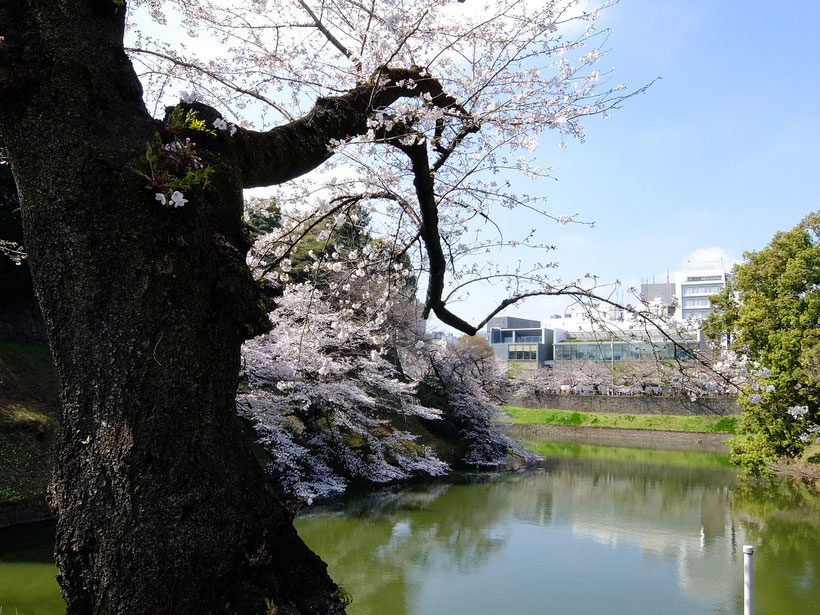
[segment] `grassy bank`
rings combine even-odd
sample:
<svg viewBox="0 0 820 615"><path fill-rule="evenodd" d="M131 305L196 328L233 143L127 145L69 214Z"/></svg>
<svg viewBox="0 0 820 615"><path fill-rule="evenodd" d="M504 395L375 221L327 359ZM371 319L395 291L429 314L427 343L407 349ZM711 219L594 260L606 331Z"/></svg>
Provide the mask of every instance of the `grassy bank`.
<svg viewBox="0 0 820 615"><path fill-rule="evenodd" d="M51 457L58 418L57 386L49 350L44 347L5 343L0 343L0 525L23 518L37 517L46 514L45 489L50 477Z"/></svg>
<svg viewBox="0 0 820 615"><path fill-rule="evenodd" d="M509 417L507 422L518 423L564 425L652 430L675 431L703 433L734 433L738 417L730 416L690 416L668 415L643 415L578 412L554 409L538 409L504 406L504 411Z"/></svg>

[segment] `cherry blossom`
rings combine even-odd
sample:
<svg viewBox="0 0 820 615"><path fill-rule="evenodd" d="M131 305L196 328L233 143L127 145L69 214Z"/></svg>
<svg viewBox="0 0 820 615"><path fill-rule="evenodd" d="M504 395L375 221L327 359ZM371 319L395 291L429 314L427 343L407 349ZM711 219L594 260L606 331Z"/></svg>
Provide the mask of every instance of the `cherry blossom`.
<svg viewBox="0 0 820 615"><path fill-rule="evenodd" d="M552 131L563 146L569 138L585 139L584 118L606 115L644 87L630 93L622 84L609 84L611 71L601 67L610 30L596 26L602 10L584 10L573 0L499 0L476 12L453 0L379 0L364 4L340 0L202 2L170 1L161 4L144 0L130 3L135 18L149 16L158 24L150 30L132 27L129 50L140 70L146 92L158 109L165 103L168 78L187 81L243 124L253 120L261 130L305 115L316 104L366 84L400 93L391 104L368 109L363 134L344 139L327 139L328 159L322 175L289 182L274 197L283 207L292 204L307 221L338 213L327 211L350 199L372 209L379 226L377 233L389 239L395 252L408 255L428 282L423 317L433 313L445 323L472 334L483 325L466 323L447 307L481 283L508 281L508 299L488 314L487 319L513 301L531 295L592 292L575 284L564 284L550 275L554 263L522 259L520 268L486 267L486 251L550 249L539 229L523 238L505 236L502 222L506 210L521 208L558 223L586 223L580 216L554 215L547 210L543 185L528 183L550 177L550 171L533 164L532 154ZM175 44L170 42L180 26L197 37ZM221 118L213 126L234 133L237 127ZM192 101L200 97L185 91L183 100Z"/></svg>
<svg viewBox="0 0 820 615"><path fill-rule="evenodd" d="M181 207L185 205L188 201L180 191L174 191L171 196L170 201L173 207Z"/></svg>

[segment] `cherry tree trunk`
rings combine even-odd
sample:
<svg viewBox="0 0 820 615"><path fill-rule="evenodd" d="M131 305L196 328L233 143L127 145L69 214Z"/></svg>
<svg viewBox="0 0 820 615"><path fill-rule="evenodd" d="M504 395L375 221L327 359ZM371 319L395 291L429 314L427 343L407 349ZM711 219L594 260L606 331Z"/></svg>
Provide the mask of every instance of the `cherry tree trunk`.
<svg viewBox="0 0 820 615"><path fill-rule="evenodd" d="M242 224L241 179L229 157L216 146L202 152L216 170L212 184L188 194L189 202L182 208L163 207L134 170L144 169L145 148L160 125L144 110L139 83L122 48L123 4L109 0L0 0L0 130L7 144L22 203L25 236L35 287L48 327L60 387L61 425L50 502L57 516L56 560L69 614L118 613L340 613L344 611L324 565L298 538L289 516L273 496L242 434L233 409L242 340L263 326L263 316L245 260L248 245Z"/></svg>

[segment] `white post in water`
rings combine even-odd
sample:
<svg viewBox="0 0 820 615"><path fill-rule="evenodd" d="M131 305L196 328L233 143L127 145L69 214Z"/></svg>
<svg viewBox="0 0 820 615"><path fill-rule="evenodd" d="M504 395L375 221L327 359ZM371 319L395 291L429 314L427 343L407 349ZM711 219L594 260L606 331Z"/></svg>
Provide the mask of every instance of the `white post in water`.
<svg viewBox="0 0 820 615"><path fill-rule="evenodd" d="M754 610L753 601L753 559L754 547L749 545L743 545L744 561L744 615L753 615Z"/></svg>

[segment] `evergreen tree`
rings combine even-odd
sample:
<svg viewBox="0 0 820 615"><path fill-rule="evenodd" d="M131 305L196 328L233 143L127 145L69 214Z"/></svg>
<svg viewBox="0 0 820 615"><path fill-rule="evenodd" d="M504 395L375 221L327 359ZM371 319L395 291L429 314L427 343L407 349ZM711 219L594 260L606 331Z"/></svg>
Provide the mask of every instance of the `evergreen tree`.
<svg viewBox="0 0 820 615"><path fill-rule="evenodd" d="M816 436L820 419L820 250L820 211L809 214L793 230L777 233L764 249L744 254L745 262L735 267L731 283L713 302L717 310L707 319L706 328L713 340L728 334L730 341L731 359L720 366L744 379L740 402L744 410L740 429L748 436L731 444L735 458L753 471L760 472L767 461L779 456L797 457Z"/></svg>

